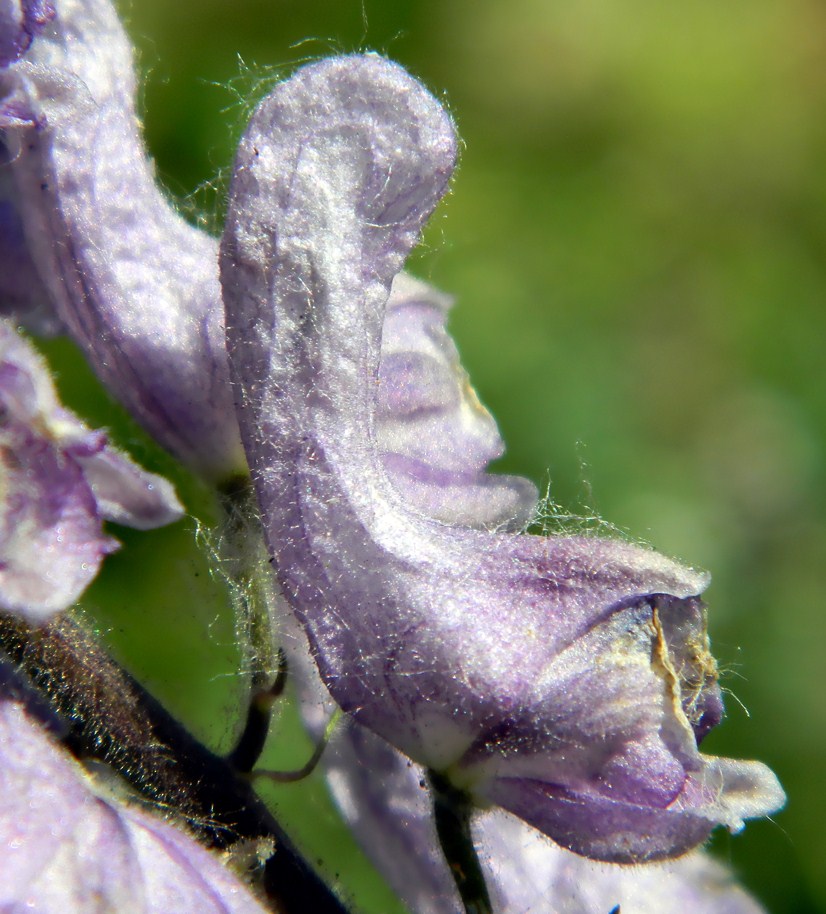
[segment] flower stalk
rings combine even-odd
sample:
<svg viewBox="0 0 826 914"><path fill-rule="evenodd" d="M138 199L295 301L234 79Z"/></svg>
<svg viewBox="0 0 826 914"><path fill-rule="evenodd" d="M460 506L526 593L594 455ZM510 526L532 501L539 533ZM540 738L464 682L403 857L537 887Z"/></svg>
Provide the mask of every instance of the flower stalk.
<svg viewBox="0 0 826 914"><path fill-rule="evenodd" d="M242 658L242 672L246 682L247 694L243 728L228 758L237 771L251 771L263 750L269 731L275 701L283 692L288 674L286 656L278 646L278 621L281 617L269 564L254 492L248 476L238 475L231 478L218 489L218 498L224 517L218 542L214 550L215 563L228 588L234 612L236 638Z"/></svg>
<svg viewBox="0 0 826 914"><path fill-rule="evenodd" d="M69 727L63 742L80 758L97 760L109 766L140 796L159 809L173 809L185 819L193 834L207 847L229 852L253 842L258 848L274 847L275 851L266 856L258 878L261 891L278 914L302 914L308 910L324 914L344 914L346 908L305 861L245 777L226 760L207 749L142 686L104 651L95 638L78 622L65 615L43 628L33 628L14 616L0 612L0 646L30 679Z"/></svg>
<svg viewBox="0 0 826 914"><path fill-rule="evenodd" d="M484 875L475 848L470 825L473 804L469 795L453 786L446 777L430 769L428 776L432 796L435 825L440 844L450 871L467 914L492 914L493 910Z"/></svg>

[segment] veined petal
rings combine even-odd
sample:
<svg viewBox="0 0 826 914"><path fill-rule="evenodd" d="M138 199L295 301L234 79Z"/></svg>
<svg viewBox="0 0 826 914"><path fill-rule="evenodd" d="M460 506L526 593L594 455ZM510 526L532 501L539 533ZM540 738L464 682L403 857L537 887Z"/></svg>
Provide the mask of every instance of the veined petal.
<svg viewBox="0 0 826 914"><path fill-rule="evenodd" d="M480 403L459 360L458 353L445 325L451 298L402 273L394 278L383 327L376 418L377 449L389 478L405 499L425 514L443 522L493 528L521 528L529 522L536 507L537 491L530 481L517 477L486 474L487 464L501 456L505 448L493 418Z"/></svg>
<svg viewBox="0 0 826 914"><path fill-rule="evenodd" d="M0 518L0 607L23 614L30 622L39 622L74 603L95 577L104 557L118 548L117 542L104 534L94 498L77 463L63 460L59 451L20 428L4 429L2 452L2 510ZM9 430L15 437L13 444L8 443Z"/></svg>
<svg viewBox="0 0 826 914"><path fill-rule="evenodd" d="M597 863L564 850L516 818L500 811L477 813L473 827L476 846L495 910L506 914L607 914L619 905L621 910L641 914L688 910L695 914L761 914L763 908L737 884L731 873L700 851L666 863L632 866ZM338 729L322 760L333 797L361 847L413 914L459 914L463 910L451 875L439 849L425 783L427 774L367 729L350 720ZM305 684L301 707L308 710L311 730L318 736L328 718L311 694L314 690Z"/></svg>
<svg viewBox="0 0 826 914"><path fill-rule="evenodd" d="M229 353L238 388L240 424L281 589L304 624L325 683L342 708L421 764L445 773L483 803L497 799L555 838L589 855L624 861L668 857L704 840L715 821L731 824L734 815L772 812L782 800L774 780L760 767L744 792L722 777L716 809L684 784L701 784L709 765L696 746L721 709L699 596L708 577L640 547L604 538L515 536L436 522L415 510L389 476L378 445L380 348L391 283L447 185L457 150L452 124L440 105L400 68L375 56L338 58L306 66L260 105L239 147L221 256ZM582 816L575 842L566 821L553 811L571 791L587 812L633 806L636 812L613 824L614 845L597 820ZM436 384L408 403L444 406L444 386ZM632 647L632 668L621 663L622 644ZM544 793L531 790L526 764ZM656 760L655 777L646 784L647 764ZM681 797L679 816L668 810Z"/></svg>

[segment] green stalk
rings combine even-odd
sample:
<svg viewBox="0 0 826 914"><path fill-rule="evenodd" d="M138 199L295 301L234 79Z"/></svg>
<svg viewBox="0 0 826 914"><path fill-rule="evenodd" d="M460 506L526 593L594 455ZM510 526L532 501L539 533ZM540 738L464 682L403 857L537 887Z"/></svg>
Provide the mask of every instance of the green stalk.
<svg viewBox="0 0 826 914"><path fill-rule="evenodd" d="M219 498L225 517L214 551L217 565L228 586L235 614L236 638L242 653L242 670L248 681L247 707L243 729L227 759L238 772L250 772L262 753L270 727L273 705L285 688L287 673L286 660L278 645L276 594L254 492L248 475L233 478L219 488Z"/></svg>
<svg viewBox="0 0 826 914"><path fill-rule="evenodd" d="M428 776L432 793L436 830L446 860L460 895L466 914L492 914L492 907L485 880L474 845L470 829L470 820L472 805L466 793L452 786L444 776L430 769Z"/></svg>

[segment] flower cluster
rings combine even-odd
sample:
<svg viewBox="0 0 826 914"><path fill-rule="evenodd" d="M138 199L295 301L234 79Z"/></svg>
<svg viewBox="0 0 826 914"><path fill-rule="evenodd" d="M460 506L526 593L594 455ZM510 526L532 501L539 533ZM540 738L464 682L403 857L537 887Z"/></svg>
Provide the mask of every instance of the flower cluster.
<svg viewBox="0 0 826 914"><path fill-rule="evenodd" d="M458 149L454 125L440 104L403 69L376 55L337 57L303 67L262 101L242 138L233 170L226 226L220 241L186 223L157 187L136 116L132 50L109 0L0 0L0 308L36 332L69 332L105 385L160 444L224 495L249 474L273 571L267 609L297 619L304 647L290 646L308 727L318 729L318 707L338 706L347 720L324 758L331 786L354 832L415 912L459 910L466 897L449 876L419 782L428 775L470 809L500 808L515 815L476 813L473 825L492 902L501 911L544 911L549 898L570 914L633 904L640 910L756 911L755 905L702 854L662 868L651 862L678 857L701 844L719 823L733 830L782 806L783 793L762 763L704 756L698 745L724 714L701 596L709 577L647 549L612 538L528 535L537 493L530 481L486 472L503 448L495 424L473 394L445 326L450 299L402 272L404 261L449 184ZM57 402L46 368L12 326L0 323L0 606L36 624L74 603L114 546L103 520L144 528L173 521L182 512L168 483L141 470ZM33 898L40 910L88 910L95 891L124 908L132 872L158 872L143 909L193 909L211 892L215 911L259 910L258 902L179 831L122 801L106 798L38 725L30 690L3 664L0 753L14 775L0 807L0 831L12 829L26 796L38 797L19 856L28 867L43 851L50 813L67 825L54 858L25 889L8 888L11 903ZM74 869L67 861L80 845L86 850ZM101 856L117 858L118 866L101 871Z"/></svg>

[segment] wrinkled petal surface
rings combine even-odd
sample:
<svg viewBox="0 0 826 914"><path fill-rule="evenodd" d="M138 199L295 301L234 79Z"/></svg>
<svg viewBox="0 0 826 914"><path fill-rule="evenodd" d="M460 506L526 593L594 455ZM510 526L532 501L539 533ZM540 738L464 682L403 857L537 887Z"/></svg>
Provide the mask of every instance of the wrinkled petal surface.
<svg viewBox="0 0 826 914"><path fill-rule="evenodd" d="M263 914L264 909L234 875L183 831L141 809L107 796L86 774L79 764L54 742L32 715L18 689L16 695L8 688L9 666L5 664L0 702L0 872L0 909L7 911L35 910L40 914L164 914L189 911L207 914Z"/></svg>
<svg viewBox="0 0 826 914"><path fill-rule="evenodd" d="M400 68L375 56L333 59L306 66L260 105L239 147L221 256L229 353L239 390L239 420L281 589L306 627L324 681L342 708L421 764L446 773L482 803L498 802L582 854L621 862L677 855L705 839L716 822L738 828L743 816L772 812L783 800L774 775L759 763L736 763L736 769L700 754L696 743L720 719L721 705L699 597L708 577L640 547L599 538L510 535L437 522L415 511L382 462L377 430L381 417L378 383L382 332L393 279L447 185L457 151L452 124L440 105Z"/></svg>
<svg viewBox="0 0 826 914"><path fill-rule="evenodd" d="M377 450L390 480L410 503L427 515L443 522L494 528L520 528L530 522L537 502L536 487L520 477L488 475L487 464L501 456L505 448L493 419L476 397L445 324L451 299L402 273L393 282L383 327L376 418Z"/></svg>

